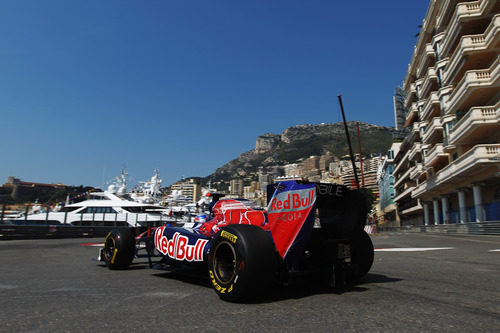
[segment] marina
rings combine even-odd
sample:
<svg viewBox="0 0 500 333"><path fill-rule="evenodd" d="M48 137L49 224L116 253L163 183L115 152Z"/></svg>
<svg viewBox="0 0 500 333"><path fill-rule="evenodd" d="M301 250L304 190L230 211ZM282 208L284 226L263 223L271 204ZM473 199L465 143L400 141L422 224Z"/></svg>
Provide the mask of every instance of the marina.
<svg viewBox="0 0 500 333"><path fill-rule="evenodd" d="M165 224L180 225L194 222L196 216L208 213L208 206L211 200L208 189L204 190L201 199L194 203L179 190L175 190L169 195L163 195L161 188L162 180L159 175L157 168L150 180L141 182L133 189L129 191L127 179L128 173L125 169L115 178L105 191L88 192L85 200L70 203L68 197L66 202L53 207L36 203L32 205L26 205L22 210L9 210L1 209L0 214L0 223L5 225L30 226L42 226L46 225L57 226L118 227L151 227Z"/></svg>

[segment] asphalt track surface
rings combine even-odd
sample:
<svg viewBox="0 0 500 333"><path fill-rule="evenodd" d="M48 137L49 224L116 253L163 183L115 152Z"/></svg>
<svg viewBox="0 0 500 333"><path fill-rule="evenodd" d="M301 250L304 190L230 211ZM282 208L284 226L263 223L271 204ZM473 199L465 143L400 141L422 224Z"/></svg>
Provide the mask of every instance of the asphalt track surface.
<svg viewBox="0 0 500 333"><path fill-rule="evenodd" d="M266 299L248 304L234 304L221 301L210 287L207 278L152 270L143 264L137 264L127 271L112 271L91 259L96 257L98 248L80 245L84 243L102 242L102 239L22 240L0 242L0 332L225 332L486 332L500 332L500 250L500 237L476 236L456 236L432 234L387 234L372 237L377 252L372 270L359 285L340 293L318 287L307 280L275 289Z"/></svg>

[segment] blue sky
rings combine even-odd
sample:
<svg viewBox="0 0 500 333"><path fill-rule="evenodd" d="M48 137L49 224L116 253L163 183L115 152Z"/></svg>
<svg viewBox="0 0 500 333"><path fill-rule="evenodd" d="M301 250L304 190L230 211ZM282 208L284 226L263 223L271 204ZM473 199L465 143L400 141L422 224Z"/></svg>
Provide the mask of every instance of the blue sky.
<svg viewBox="0 0 500 333"><path fill-rule="evenodd" d="M308 123L328 123L341 121L337 96L342 93L347 119L394 127L392 98L396 87L401 85L428 5L428 0L343 1L283 0L249 1L227 0L164 0L160 1L76 0L2 0L0 4L0 144L0 185L11 175L28 181L98 186L116 176L126 166L133 181L147 180L157 167L166 185L184 176L205 176L242 153L254 148L256 138L263 133L280 133L288 127Z"/></svg>

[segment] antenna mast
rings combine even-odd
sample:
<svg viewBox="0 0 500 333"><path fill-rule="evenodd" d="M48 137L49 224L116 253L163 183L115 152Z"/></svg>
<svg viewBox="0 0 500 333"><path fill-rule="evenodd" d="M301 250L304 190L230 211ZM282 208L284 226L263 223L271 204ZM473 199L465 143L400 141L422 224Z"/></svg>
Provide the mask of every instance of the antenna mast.
<svg viewBox="0 0 500 333"><path fill-rule="evenodd" d="M349 150L351 160L353 168L354 175L357 188L359 188L359 181L356 168L354 155L353 154L351 142L349 133L347 125L343 106L342 99L342 95L338 95L338 98L342 114L344 126L346 134Z"/></svg>

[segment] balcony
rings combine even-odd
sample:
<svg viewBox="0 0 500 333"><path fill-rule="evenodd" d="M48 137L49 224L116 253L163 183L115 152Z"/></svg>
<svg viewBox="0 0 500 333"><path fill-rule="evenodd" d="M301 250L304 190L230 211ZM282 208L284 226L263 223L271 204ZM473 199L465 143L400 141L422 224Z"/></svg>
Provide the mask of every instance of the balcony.
<svg viewBox="0 0 500 333"><path fill-rule="evenodd" d="M406 215L419 213L423 211L423 207L420 202L421 201L412 201L411 203L415 204L413 206L409 206L405 209L403 209L400 213L400 215Z"/></svg>
<svg viewBox="0 0 500 333"><path fill-rule="evenodd" d="M411 196L412 192L415 188L416 187L411 186L407 188L401 193L400 193L393 198L393 201L396 202L397 202L403 199L403 198Z"/></svg>
<svg viewBox="0 0 500 333"><path fill-rule="evenodd" d="M456 109L466 109L478 105L483 101L494 98L498 91L500 84L500 55L496 59L488 69L482 70L475 70L467 71L462 79L458 84L451 94L447 110L447 114L455 113Z"/></svg>
<svg viewBox="0 0 500 333"><path fill-rule="evenodd" d="M471 108L468 113L459 120L454 126L450 133L449 139L450 145L455 145L464 142L468 143L481 141L497 133L499 129L500 117L500 101L495 106Z"/></svg>
<svg viewBox="0 0 500 333"><path fill-rule="evenodd" d="M409 152L409 151L404 152L404 154L399 161L397 157L401 155L398 155L403 153L400 149L400 151L396 157L396 160L398 160L394 167L393 174L395 175L399 173L401 171L405 171L406 169Z"/></svg>
<svg viewBox="0 0 500 333"><path fill-rule="evenodd" d="M425 68L434 65L429 63L432 57L433 60L435 55L434 50L431 43L427 43L424 50L416 69L416 75L417 77L421 77L422 73Z"/></svg>
<svg viewBox="0 0 500 333"><path fill-rule="evenodd" d="M443 74L443 85L453 84L451 83L457 75L461 68L466 68L468 67L467 63L474 63L477 67L478 57L485 57L477 53L488 51L490 47L493 49L489 51L491 55L495 54L494 48L499 37L500 25L500 15L496 15L492 20L489 26L483 34L462 36L459 44L451 57L446 70ZM488 57L487 59L482 61L487 61Z"/></svg>
<svg viewBox="0 0 500 333"><path fill-rule="evenodd" d="M397 179L394 184L394 188L396 188L407 180L413 168L409 168L404 174L397 178Z"/></svg>
<svg viewBox="0 0 500 333"><path fill-rule="evenodd" d="M435 70L433 67L429 67L425 76L423 80L422 87L419 96L419 98L427 98L429 91L433 90L437 90L437 75Z"/></svg>
<svg viewBox="0 0 500 333"><path fill-rule="evenodd" d="M438 162L444 159L448 159L448 155L444 150L444 148L442 143L440 143L435 145L432 149L428 151L426 156L425 157L425 166L427 167L431 167Z"/></svg>
<svg viewBox="0 0 500 333"><path fill-rule="evenodd" d="M431 92L430 96L426 101L423 107L421 115L421 120L425 120L429 119L433 116L438 116L440 108L439 109L440 103L439 97L437 92L433 91L434 92Z"/></svg>
<svg viewBox="0 0 500 333"><path fill-rule="evenodd" d="M411 125L411 130L405 140L410 145L412 145L415 141L419 141L420 139L420 129L419 122L415 122ZM409 125L405 125L406 128Z"/></svg>
<svg viewBox="0 0 500 333"><path fill-rule="evenodd" d="M432 143L436 141L442 141L443 135L443 126L441 117L434 117L427 127L423 135L422 140L423 143Z"/></svg>
<svg viewBox="0 0 500 333"><path fill-rule="evenodd" d="M415 133L413 134L418 135L420 132L420 127L418 123L414 123L412 127L412 133Z"/></svg>
<svg viewBox="0 0 500 333"><path fill-rule="evenodd" d="M415 103L412 103L411 107L408 111L405 122L404 126L406 127L407 126L418 120L418 110L417 103L413 102Z"/></svg>
<svg viewBox="0 0 500 333"><path fill-rule="evenodd" d="M460 33L461 25L465 20L471 20L475 18L480 17L488 4L488 2L495 2L493 1L472 1L474 2L461 3L457 4L456 9L451 19L445 32L445 34L441 44L441 50L440 58L446 57L450 53L450 49L458 34Z"/></svg>
<svg viewBox="0 0 500 333"><path fill-rule="evenodd" d="M439 171L435 176L428 180L423 182L414 189L412 193L412 197L420 197L429 191L445 193L448 193L460 187L466 186L474 182L482 181L487 179L497 172L500 165L500 144L492 144L490 145L477 145L444 168Z"/></svg>
<svg viewBox="0 0 500 333"><path fill-rule="evenodd" d="M417 163L411 170L410 175L409 175L411 179L418 179L424 172L423 164L421 163Z"/></svg>
<svg viewBox="0 0 500 333"><path fill-rule="evenodd" d="M413 144L413 145L410 149L408 159L411 160L416 160L418 156L421 152L421 143L417 142Z"/></svg>
<svg viewBox="0 0 500 333"><path fill-rule="evenodd" d="M411 83L408 91L404 101L404 106L409 109L410 105L416 96L416 87L415 83Z"/></svg>

